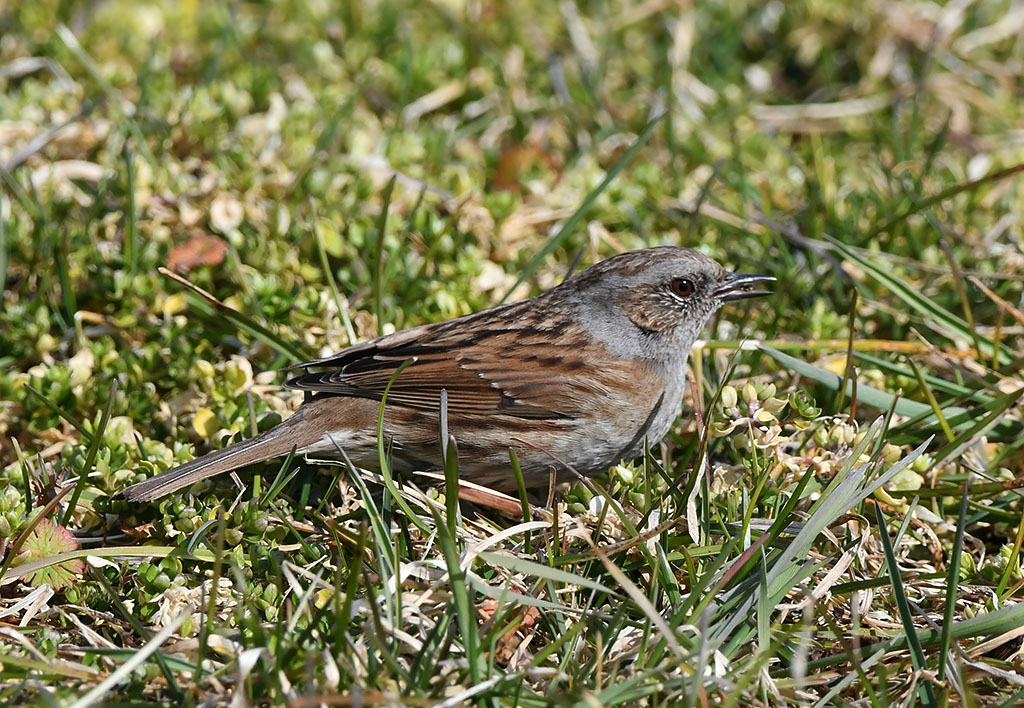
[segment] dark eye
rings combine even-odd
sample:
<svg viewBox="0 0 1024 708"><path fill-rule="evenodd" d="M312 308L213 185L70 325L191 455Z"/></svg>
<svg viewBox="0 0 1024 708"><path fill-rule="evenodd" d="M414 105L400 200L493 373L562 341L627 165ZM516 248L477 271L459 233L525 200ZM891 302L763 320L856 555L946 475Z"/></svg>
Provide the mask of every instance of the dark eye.
<svg viewBox="0 0 1024 708"><path fill-rule="evenodd" d="M671 281L670 287L672 291L676 296L684 298L691 296L695 291L695 287L693 281L683 278L676 278Z"/></svg>

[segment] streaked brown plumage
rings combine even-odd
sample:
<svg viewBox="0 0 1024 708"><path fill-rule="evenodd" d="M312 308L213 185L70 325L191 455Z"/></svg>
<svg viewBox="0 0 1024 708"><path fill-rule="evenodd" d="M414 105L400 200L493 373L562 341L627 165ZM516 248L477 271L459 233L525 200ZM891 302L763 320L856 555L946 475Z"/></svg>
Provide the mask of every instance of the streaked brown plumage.
<svg viewBox="0 0 1024 708"><path fill-rule="evenodd" d="M547 484L550 466L571 465L582 474L596 474L641 452L645 439L656 442L665 434L681 408L688 352L712 313L725 301L764 294L749 287L772 278L727 273L719 264L688 248L662 247L624 253L608 259L533 298L445 322L421 326L351 347L335 355L293 367L314 371L290 378L285 385L317 394L291 417L267 432L205 456L126 489L122 495L131 500L151 500L208 477L296 450L301 454L336 454L339 445L358 467L377 467L376 427L380 401L386 386L403 362L413 360L389 389L383 431L398 469L435 469L440 466L439 417L442 389L447 391L448 426L459 446L460 473L471 481L505 490L514 485L507 450L515 449L528 485Z"/></svg>

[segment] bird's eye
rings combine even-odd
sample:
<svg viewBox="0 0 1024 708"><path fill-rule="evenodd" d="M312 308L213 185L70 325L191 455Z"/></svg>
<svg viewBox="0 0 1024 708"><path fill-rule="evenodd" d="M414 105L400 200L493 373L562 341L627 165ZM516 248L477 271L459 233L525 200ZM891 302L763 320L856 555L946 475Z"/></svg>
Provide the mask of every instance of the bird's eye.
<svg viewBox="0 0 1024 708"><path fill-rule="evenodd" d="M674 278L671 282L670 286L672 291L676 296L684 298L691 296L695 291L695 287L693 281L685 278Z"/></svg>

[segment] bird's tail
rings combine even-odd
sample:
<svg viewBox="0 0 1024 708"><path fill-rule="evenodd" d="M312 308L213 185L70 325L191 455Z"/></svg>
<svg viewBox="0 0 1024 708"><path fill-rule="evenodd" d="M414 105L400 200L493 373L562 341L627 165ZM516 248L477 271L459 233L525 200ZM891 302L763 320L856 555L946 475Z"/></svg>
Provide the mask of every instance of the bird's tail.
<svg viewBox="0 0 1024 708"><path fill-rule="evenodd" d="M323 427L314 422L320 401L315 400L306 404L282 423L251 438L210 453L122 490L117 496L132 501L150 501L174 492L195 482L233 470L245 465L263 461L287 454L293 449L300 451L321 440L323 436Z"/></svg>

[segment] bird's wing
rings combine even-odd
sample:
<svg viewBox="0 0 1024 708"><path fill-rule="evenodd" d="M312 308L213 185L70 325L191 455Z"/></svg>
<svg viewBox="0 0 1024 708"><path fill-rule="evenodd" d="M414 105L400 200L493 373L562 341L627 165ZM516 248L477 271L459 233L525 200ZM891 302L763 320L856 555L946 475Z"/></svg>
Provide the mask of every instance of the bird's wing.
<svg viewBox="0 0 1024 708"><path fill-rule="evenodd" d="M533 419L575 418L585 410L585 402L604 387L599 377L585 376L588 352L584 335L568 317L536 317L522 302L451 321L414 328L351 347L335 355L291 368L323 368L327 370L294 376L285 383L290 388L379 399L399 367L407 360L413 361L393 383L388 394L388 403L432 411L439 410L441 390L447 390L449 411L454 414L505 415Z"/></svg>

